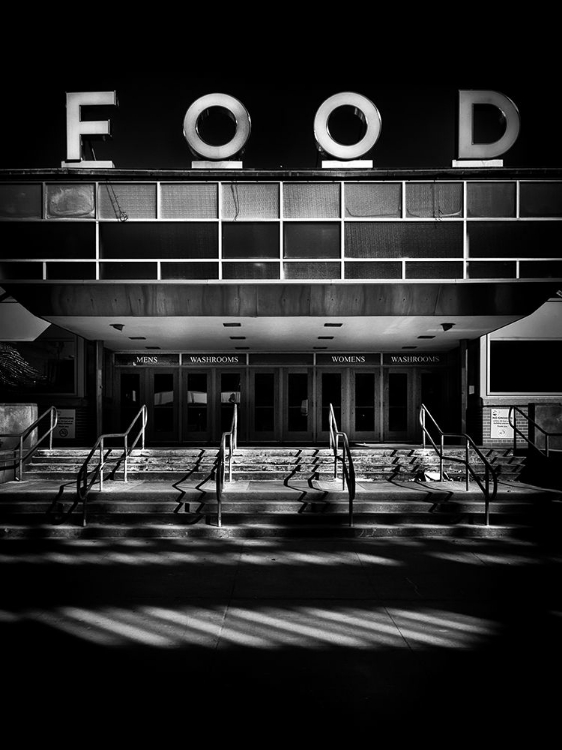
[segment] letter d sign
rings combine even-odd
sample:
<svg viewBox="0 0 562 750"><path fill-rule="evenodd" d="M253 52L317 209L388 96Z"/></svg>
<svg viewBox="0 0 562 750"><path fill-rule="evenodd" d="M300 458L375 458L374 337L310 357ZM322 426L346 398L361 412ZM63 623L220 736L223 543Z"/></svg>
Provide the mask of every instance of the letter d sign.
<svg viewBox="0 0 562 750"><path fill-rule="evenodd" d="M478 90L459 90L459 99L458 144L458 159L467 159L485 160L492 159L506 152L515 142L518 136L520 128L520 118L519 113L513 101L503 94L494 91ZM474 108L476 104L492 105L498 108L504 116L506 121L506 127L503 136L497 141L490 143L474 143Z"/></svg>

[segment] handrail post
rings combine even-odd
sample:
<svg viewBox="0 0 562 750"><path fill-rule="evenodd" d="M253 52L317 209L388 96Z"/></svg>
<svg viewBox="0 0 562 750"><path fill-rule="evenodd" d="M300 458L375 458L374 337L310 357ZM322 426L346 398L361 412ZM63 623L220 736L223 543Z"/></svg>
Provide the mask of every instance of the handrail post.
<svg viewBox="0 0 562 750"><path fill-rule="evenodd" d="M466 440L465 445L465 459L466 463L465 482L465 488L468 493L469 490L469 468L468 470L469 462L469 445L468 440Z"/></svg>
<svg viewBox="0 0 562 750"><path fill-rule="evenodd" d="M103 439L100 443L99 452L99 465L100 467L98 479L99 485L99 491L101 492L103 489Z"/></svg>
<svg viewBox="0 0 562 750"><path fill-rule="evenodd" d="M21 481L23 478L23 437L24 436L20 435L19 440L19 449L18 472L18 481Z"/></svg>
<svg viewBox="0 0 562 750"><path fill-rule="evenodd" d="M124 461L124 482L126 483L128 480L127 470L128 468L128 436L129 435L125 434L124 439L124 452L125 456Z"/></svg>
<svg viewBox="0 0 562 750"><path fill-rule="evenodd" d="M50 423L49 444L49 450L52 450L53 444L53 439L54 425L55 427L54 420L54 412L53 408L51 408L50 415Z"/></svg>

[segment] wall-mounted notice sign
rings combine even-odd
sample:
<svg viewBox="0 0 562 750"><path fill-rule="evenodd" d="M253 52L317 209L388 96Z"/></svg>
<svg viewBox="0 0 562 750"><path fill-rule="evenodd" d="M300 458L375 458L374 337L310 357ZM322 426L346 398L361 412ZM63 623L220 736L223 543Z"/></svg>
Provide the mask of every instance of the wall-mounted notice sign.
<svg viewBox="0 0 562 750"><path fill-rule="evenodd" d="M53 433L54 438L69 439L75 439L76 409L61 409L57 411L57 424Z"/></svg>
<svg viewBox="0 0 562 750"><path fill-rule="evenodd" d="M513 439L514 430L509 423L509 408L503 408L493 407L491 410L491 438L502 439Z"/></svg>

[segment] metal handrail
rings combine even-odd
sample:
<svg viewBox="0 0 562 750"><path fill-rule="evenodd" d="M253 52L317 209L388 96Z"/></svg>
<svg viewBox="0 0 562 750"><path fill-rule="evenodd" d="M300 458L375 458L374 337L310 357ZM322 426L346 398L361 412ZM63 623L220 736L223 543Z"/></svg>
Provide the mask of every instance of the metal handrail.
<svg viewBox="0 0 562 750"><path fill-rule="evenodd" d="M419 419L422 428L423 444L424 450L426 446L426 435L440 458L440 481L443 481L443 463L444 459L464 464L466 468L466 490L469 491L469 473L483 492L485 501L485 524L489 526L490 502L496 497L498 480L496 472L491 464L469 435L465 433L447 433L443 432L425 405L423 403L420 408ZM459 438L465 441L465 459L455 456L444 456L444 438ZM470 463L470 447L476 453L484 465L485 469L485 478L483 483ZM440 447L437 446L426 426L426 415L431 419L440 436ZM490 479L492 484L492 490L490 490Z"/></svg>
<svg viewBox="0 0 562 750"><path fill-rule="evenodd" d="M33 455L43 441L49 436L49 450L52 450L53 433L58 421L58 413L56 407L51 406L23 431L19 433L1 433L0 438L10 437L14 437L18 438L18 446L13 448L14 456L13 466L15 473L15 481L22 481L24 469L24 462ZM25 454L23 445L25 440L29 435L48 414L50 418L49 423L49 428ZM18 453L18 458L16 459L16 453Z"/></svg>
<svg viewBox="0 0 562 750"><path fill-rule="evenodd" d="M78 500L83 502L82 526L86 526L86 500L91 488L95 482L99 480L99 490L103 490L104 468L111 453L112 447L104 455L106 439L123 439L123 450L121 455L117 460L117 464L124 460L124 477L123 481L127 482L128 457L141 438L141 449L145 448L145 434L147 422L147 406L143 405L126 430L121 433L107 433L100 435L77 473L76 484ZM138 434L129 446L129 436L134 426L140 418L141 424ZM87 469L90 462L95 453L99 451L99 461L93 469Z"/></svg>
<svg viewBox="0 0 562 750"><path fill-rule="evenodd" d="M347 487L349 498L349 525L353 527L353 503L355 498L356 486L356 482L354 465L348 438L346 433L339 430L334 412L333 406L330 402L329 407L329 445L334 457L334 479L337 479L337 469L338 461L341 461L342 467L342 489ZM338 454L340 437L342 440L342 450L341 455Z"/></svg>
<svg viewBox="0 0 562 750"><path fill-rule="evenodd" d="M215 470L215 479L217 502L217 523L219 527L222 525L222 499L226 473L226 465L228 462L228 481L232 481L232 460L237 447L238 431L238 408L236 403L234 403L230 431L226 431L222 433L219 449L217 456ZM227 453L227 444L228 446L228 456Z"/></svg>
<svg viewBox="0 0 562 750"><path fill-rule="evenodd" d="M513 430L513 450L515 455L517 447L517 435L519 435L526 443L534 448L540 453L548 458L550 454L550 448L549 441L550 437L562 437L562 432L551 432L546 430L541 426L525 412L515 405L511 405L508 415L508 421ZM545 438L545 450L541 448L517 427L517 413L527 421L527 424L532 424L538 431L542 432Z"/></svg>

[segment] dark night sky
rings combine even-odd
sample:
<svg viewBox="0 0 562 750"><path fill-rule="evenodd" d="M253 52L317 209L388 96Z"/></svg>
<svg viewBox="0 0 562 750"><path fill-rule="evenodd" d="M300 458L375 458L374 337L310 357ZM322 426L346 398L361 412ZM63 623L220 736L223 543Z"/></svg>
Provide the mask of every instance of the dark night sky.
<svg viewBox="0 0 562 750"><path fill-rule="evenodd" d="M374 148L361 158L373 159L375 169L448 168L457 157L456 126L459 89L491 89L512 98L521 115L521 131L516 144L501 157L506 167L562 167L562 129L557 121L558 67L547 53L523 60L504 47L488 65L480 55L478 64L468 55L460 65L454 50L429 58L425 52L407 57L376 57L361 64L342 54L349 64L338 64L335 55L278 58L276 67L267 66L267 47L262 45L252 58L249 44L244 54L236 49L218 58L188 50L179 59L163 55L103 53L106 42L80 49L79 39L63 59L49 47L35 53L36 67L12 65L14 50L2 51L3 70L8 72L2 85L3 111L0 134L0 169L57 168L66 158L65 91L116 90L120 106L93 113L94 118L111 120L112 138L94 144L97 159L111 160L120 169L189 169L194 158L181 131L186 110L198 97L215 92L229 94L240 100L250 113L253 128L242 159L244 167L260 169L313 169L321 165L313 134L314 113L326 98L342 91L356 91L374 102L382 117L382 132ZM341 127L360 127L357 119L350 116Z"/></svg>

